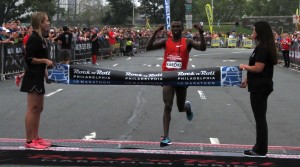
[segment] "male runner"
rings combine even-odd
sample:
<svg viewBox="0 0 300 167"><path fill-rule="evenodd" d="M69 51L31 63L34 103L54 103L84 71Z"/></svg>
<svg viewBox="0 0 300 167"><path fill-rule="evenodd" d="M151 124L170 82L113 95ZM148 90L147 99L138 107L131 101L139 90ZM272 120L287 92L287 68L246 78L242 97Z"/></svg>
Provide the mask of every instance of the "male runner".
<svg viewBox="0 0 300 167"><path fill-rule="evenodd" d="M162 70L164 71L183 70L187 70L187 68L189 57L189 53L193 47L195 50L206 51L206 46L202 27L196 23L194 26L199 32L200 36L200 43L192 39L182 38L183 25L181 21L173 21L171 24L171 28L172 36L166 39L160 41L154 42L156 36L164 27L163 25L159 26L157 30L156 29L148 43L146 50L153 50L158 49L165 48L163 64L162 65ZM174 95L176 94L178 111L181 112L186 112L187 120L191 121L193 117L193 111L192 113L190 102L186 101L187 87L183 86L169 86L165 85L163 88L163 100L165 105L164 108L163 122L164 136L162 136L160 146L162 147L167 146L172 144L172 143L169 137L169 129L171 118L171 112L173 104Z"/></svg>

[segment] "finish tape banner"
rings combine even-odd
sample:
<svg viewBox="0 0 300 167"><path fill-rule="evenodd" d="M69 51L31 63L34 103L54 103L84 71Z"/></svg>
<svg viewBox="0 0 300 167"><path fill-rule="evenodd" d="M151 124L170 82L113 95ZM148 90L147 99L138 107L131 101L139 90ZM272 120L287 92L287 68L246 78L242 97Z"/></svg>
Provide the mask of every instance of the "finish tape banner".
<svg viewBox="0 0 300 167"><path fill-rule="evenodd" d="M228 66L205 68L196 69L188 70L169 71L165 72L159 71L148 72L120 71L115 70L84 66L85 65L74 65L58 64L53 68L48 70L48 76L51 82L58 83L70 84L89 85L161 85L184 86L240 86L242 79L242 71L240 71L238 66Z"/></svg>

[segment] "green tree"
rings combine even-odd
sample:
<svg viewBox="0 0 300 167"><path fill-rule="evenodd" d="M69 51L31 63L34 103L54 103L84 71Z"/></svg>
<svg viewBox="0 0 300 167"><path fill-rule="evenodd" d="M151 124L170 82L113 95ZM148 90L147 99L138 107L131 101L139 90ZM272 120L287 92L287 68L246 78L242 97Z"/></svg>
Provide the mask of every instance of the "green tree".
<svg viewBox="0 0 300 167"><path fill-rule="evenodd" d="M279 0L251 0L245 5L247 5L245 9L245 15L250 16L290 16L296 13L296 9L298 8L298 1L283 0L277 1Z"/></svg>
<svg viewBox="0 0 300 167"><path fill-rule="evenodd" d="M245 0L215 0L213 6L213 16L214 24L215 24L220 20L223 22L230 22L238 20L243 16L245 12L246 4ZM211 5L211 0L204 0L198 1L197 0L193 2L194 9L193 7L193 20L202 21L207 21L206 10L205 12L205 7L206 3Z"/></svg>
<svg viewBox="0 0 300 167"><path fill-rule="evenodd" d="M183 22L185 22L185 0L170 0L171 20L179 20Z"/></svg>
<svg viewBox="0 0 300 167"><path fill-rule="evenodd" d="M103 20L105 10L106 11L108 7L109 6L104 7L103 4L103 0L80 0L78 4L80 10L78 12L78 21L85 26L89 26L88 27L95 25L97 26L101 24Z"/></svg>
<svg viewBox="0 0 300 167"><path fill-rule="evenodd" d="M23 4L18 4L16 3L20 0L1 0L0 3L0 20L1 26L3 22L11 21L11 20L19 18L21 15L28 11L26 4L22 3Z"/></svg>
<svg viewBox="0 0 300 167"><path fill-rule="evenodd" d="M108 15L108 12L105 17L104 16L103 21L108 21L107 24L120 25L131 23L129 19L131 14L132 14L133 10L132 11L133 5L131 1L132 0L107 0L109 3L111 7L111 11ZM106 19L109 18L111 19Z"/></svg>
<svg viewBox="0 0 300 167"><path fill-rule="evenodd" d="M21 4L19 0L1 0L0 3L0 23L2 24L3 22L10 21L16 19L25 18L25 20L29 22L29 13L39 11L46 12L48 15L50 19L56 12L55 3L56 5L57 0L26 0L22 3ZM28 13L27 15L25 14Z"/></svg>
<svg viewBox="0 0 300 167"><path fill-rule="evenodd" d="M50 21L51 19L57 12L56 13L57 7L57 1L59 0L25 0L24 3L25 6L28 6L28 12L36 12L38 11L47 13Z"/></svg>
<svg viewBox="0 0 300 167"><path fill-rule="evenodd" d="M163 23L165 18L164 15L164 10L163 1L161 0L139 0L139 1L141 4L139 11L141 15L145 15L145 17L149 18L150 22L155 24L159 24Z"/></svg>

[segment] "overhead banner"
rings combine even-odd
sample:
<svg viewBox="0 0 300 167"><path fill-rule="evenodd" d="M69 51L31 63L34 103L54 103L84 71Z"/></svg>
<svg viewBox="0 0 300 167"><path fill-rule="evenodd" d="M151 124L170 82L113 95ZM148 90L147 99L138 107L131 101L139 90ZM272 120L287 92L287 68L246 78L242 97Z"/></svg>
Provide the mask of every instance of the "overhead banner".
<svg viewBox="0 0 300 167"><path fill-rule="evenodd" d="M170 0L164 0L164 4L165 18L165 23L166 21L165 25L167 30L170 30L171 28L171 18L170 14L171 16L170 11Z"/></svg>
<svg viewBox="0 0 300 167"><path fill-rule="evenodd" d="M184 86L240 86L242 79L242 72L240 71L238 66L227 66L206 68L194 69L193 70L173 71L164 72L160 71L146 72L120 71L93 67L80 65L72 65L58 64L52 69L48 69L48 74L50 81L57 83L71 84L92 85L161 85Z"/></svg>
<svg viewBox="0 0 300 167"><path fill-rule="evenodd" d="M205 8L207 16L210 29L211 34L212 34L213 28L213 18L212 9L210 4L206 4Z"/></svg>

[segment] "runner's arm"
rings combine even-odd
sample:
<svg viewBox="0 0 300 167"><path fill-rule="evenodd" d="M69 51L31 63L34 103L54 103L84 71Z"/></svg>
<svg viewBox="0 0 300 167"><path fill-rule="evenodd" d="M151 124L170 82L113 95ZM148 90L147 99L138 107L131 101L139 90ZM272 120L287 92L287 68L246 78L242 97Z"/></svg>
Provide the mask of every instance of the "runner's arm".
<svg viewBox="0 0 300 167"><path fill-rule="evenodd" d="M200 25L199 24L195 24L194 27L195 28L199 31L200 37L200 44L196 41L191 39L187 39L188 45L189 48L193 48L197 50L204 51L206 50L206 45L203 33L204 33L204 32Z"/></svg>
<svg viewBox="0 0 300 167"><path fill-rule="evenodd" d="M148 42L146 49L147 51L152 50L159 49L164 47L166 42L166 39L158 41L159 42L154 42L156 36L158 32L161 32L159 31L163 30L163 25L160 25L157 30L155 30L152 36Z"/></svg>

